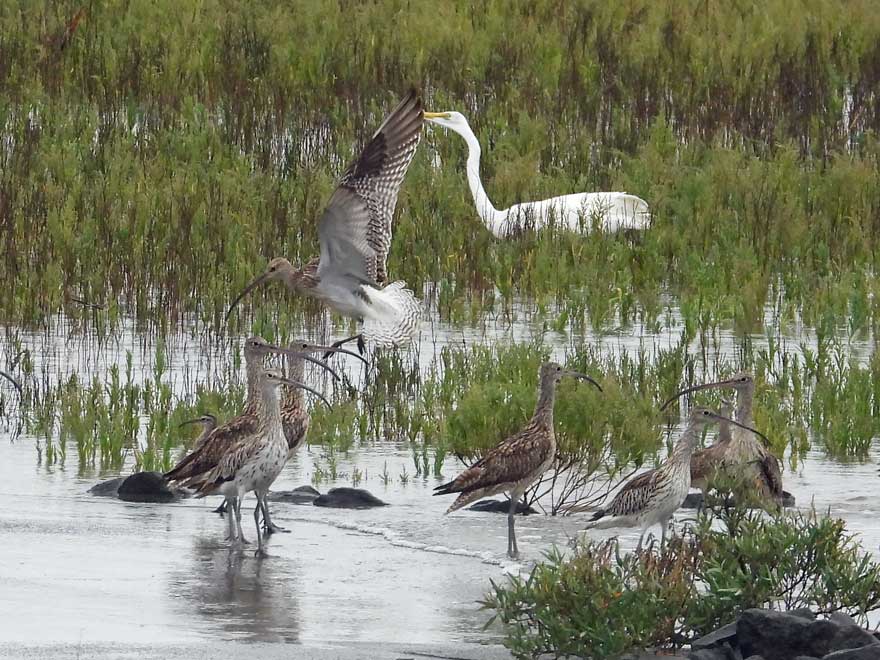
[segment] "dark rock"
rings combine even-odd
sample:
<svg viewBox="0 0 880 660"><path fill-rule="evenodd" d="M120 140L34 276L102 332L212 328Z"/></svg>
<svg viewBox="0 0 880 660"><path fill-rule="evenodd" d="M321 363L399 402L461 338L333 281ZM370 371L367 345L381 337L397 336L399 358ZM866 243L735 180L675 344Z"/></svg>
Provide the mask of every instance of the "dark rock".
<svg viewBox="0 0 880 660"><path fill-rule="evenodd" d="M469 507L468 510L483 512L487 512L509 514L510 503L509 499L505 500L487 499L489 500L483 500ZM537 513L531 506L525 505L522 501L517 501L516 514L528 515Z"/></svg>
<svg viewBox="0 0 880 660"><path fill-rule="evenodd" d="M802 618L808 620L816 620L816 614L811 609L803 607L805 608L798 608L786 611L786 613L790 615Z"/></svg>
<svg viewBox="0 0 880 660"><path fill-rule="evenodd" d="M801 656L797 656L794 660L820 660L820 659L813 656L807 656L799 655Z"/></svg>
<svg viewBox="0 0 880 660"><path fill-rule="evenodd" d="M337 508L360 509L384 506L388 505L374 496L366 490L346 487L332 488L325 494L321 495L313 500L314 506Z"/></svg>
<svg viewBox="0 0 880 660"><path fill-rule="evenodd" d="M762 657L764 656L757 655L753 655L748 658L744 659L747 660L766 660Z"/></svg>
<svg viewBox="0 0 880 660"><path fill-rule="evenodd" d="M835 651L824 656L821 660L880 660L880 645L871 644L858 648Z"/></svg>
<svg viewBox="0 0 880 660"><path fill-rule="evenodd" d="M827 618L838 625L857 626L858 624L852 617L845 613L841 612L834 612L829 614Z"/></svg>
<svg viewBox="0 0 880 660"><path fill-rule="evenodd" d="M826 619L812 620L804 617L806 612L796 614L754 609L744 611L737 623L737 640L743 655L759 654L774 660L794 660L799 656L822 657L833 651L856 648L872 643L880 645L869 632L856 626L838 624Z"/></svg>
<svg viewBox="0 0 880 660"><path fill-rule="evenodd" d="M119 487L125 479L125 477L119 477L101 482L90 488L88 492L97 496L109 496L116 497Z"/></svg>
<svg viewBox="0 0 880 660"><path fill-rule="evenodd" d="M270 492L268 498L270 501L301 505L306 504L311 504L322 494L311 486L301 486L289 491Z"/></svg>
<svg viewBox="0 0 880 660"><path fill-rule="evenodd" d="M728 646L723 647L707 648L691 651L687 657L690 660L739 660L740 656Z"/></svg>
<svg viewBox="0 0 880 660"><path fill-rule="evenodd" d="M732 622L692 642L691 647L692 650L709 649L723 646L726 643L733 647L737 647L736 636L737 622Z"/></svg>
<svg viewBox="0 0 880 660"><path fill-rule="evenodd" d="M660 653L648 650L638 650L627 652L617 657L613 660L686 660L688 656L676 653L671 655L666 651Z"/></svg>
<svg viewBox="0 0 880 660"><path fill-rule="evenodd" d="M165 503L175 501L183 495L180 490L171 488L161 473L155 472L140 472L128 476L120 485L118 491L118 497L124 501L150 503Z"/></svg>
<svg viewBox="0 0 880 660"><path fill-rule="evenodd" d="M703 496L701 492L692 492L687 495L680 508L691 509L697 509L701 507L703 502ZM796 501L794 495L793 495L787 491L783 491L783 507L794 507Z"/></svg>

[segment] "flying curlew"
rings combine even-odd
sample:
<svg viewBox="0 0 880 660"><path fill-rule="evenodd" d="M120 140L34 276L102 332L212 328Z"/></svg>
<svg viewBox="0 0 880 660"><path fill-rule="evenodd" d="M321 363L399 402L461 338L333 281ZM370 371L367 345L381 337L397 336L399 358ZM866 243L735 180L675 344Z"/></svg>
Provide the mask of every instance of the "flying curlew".
<svg viewBox="0 0 880 660"><path fill-rule="evenodd" d="M343 175L318 224L320 255L297 269L286 258L273 258L263 273L250 282L232 302L226 318L244 296L264 282L280 279L295 293L316 298L341 315L356 319L361 323L359 334L354 336L362 350L364 338L378 345L400 345L409 342L417 331L421 314L421 304L402 280L387 284L386 261L391 242L393 214L401 184L420 140L423 121L422 103L416 91L412 90L386 118L358 158Z"/></svg>
<svg viewBox="0 0 880 660"><path fill-rule="evenodd" d="M509 493L510 505L508 516L508 557L517 558L518 552L514 527L514 515L518 501L532 483L538 479L552 464L556 456L556 441L553 424L553 409L557 383L566 375L586 380L601 390L600 384L585 374L565 369L557 363L547 362L540 367L538 400L533 416L522 430L506 439L492 449L482 458L451 481L434 488L434 495L461 493L446 512L455 511L473 501L504 492Z"/></svg>

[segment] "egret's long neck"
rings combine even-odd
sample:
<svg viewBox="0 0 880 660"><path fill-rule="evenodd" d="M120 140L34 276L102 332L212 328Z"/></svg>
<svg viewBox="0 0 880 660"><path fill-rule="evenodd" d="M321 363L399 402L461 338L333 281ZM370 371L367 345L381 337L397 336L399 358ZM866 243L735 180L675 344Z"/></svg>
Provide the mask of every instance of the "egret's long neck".
<svg viewBox="0 0 880 660"><path fill-rule="evenodd" d="M488 196L481 181L480 171L481 148L477 138L468 125L460 129L460 133L467 143L469 150L467 162L467 177L478 214L488 228L495 236L500 237L504 235L507 216L507 210L500 211L495 208Z"/></svg>

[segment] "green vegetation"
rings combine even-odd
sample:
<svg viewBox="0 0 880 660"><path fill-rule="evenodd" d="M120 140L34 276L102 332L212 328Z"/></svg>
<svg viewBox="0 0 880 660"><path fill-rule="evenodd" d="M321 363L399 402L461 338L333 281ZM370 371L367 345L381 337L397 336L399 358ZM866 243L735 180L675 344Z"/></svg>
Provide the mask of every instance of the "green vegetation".
<svg viewBox="0 0 880 660"><path fill-rule="evenodd" d="M484 603L505 626L506 644L517 658L534 658L545 652L556 657L609 657L632 648L680 646L733 620L743 610L755 607L790 609L808 607L819 613L843 611L866 623L868 614L880 608L880 567L847 531L843 521L810 513L769 519L757 513L722 515L715 530L709 517L673 536L663 548L654 543L640 553L621 553L616 540L582 545L569 559L555 550L526 577L513 577L505 584L494 584Z"/></svg>
<svg viewBox="0 0 880 660"><path fill-rule="evenodd" d="M561 307L547 316L599 328L661 318L670 291L692 329L707 332L732 322L741 330L759 328L768 302L782 322L799 312L807 325L820 326L831 316L852 333L875 327L877 227L880 198L877 159L880 12L871 1L773 0L763 3L540 1L512 10L506 2L399 3L301 2L294 7L276 3L158 0L147 5L112 1L86 4L84 18L65 42L65 30L80 5L42 1L4 3L0 10L0 227L1 309L5 320L48 323L50 313L62 308L80 317L72 297L108 304L111 324L128 312L161 328L186 312L216 330L231 295L272 254L309 258L316 250L315 220L343 165L409 83L419 84L433 109L465 110L485 146L485 179L498 205L580 190L627 189L651 202L655 226L641 239L526 234L512 241L494 242L476 219L463 175L464 143L429 129L400 199L390 271L414 285L436 283L441 315L466 322L488 306L507 312L521 294ZM272 319L288 325L312 308L274 293ZM268 308L255 298L261 324ZM431 167L436 153L444 168Z"/></svg>

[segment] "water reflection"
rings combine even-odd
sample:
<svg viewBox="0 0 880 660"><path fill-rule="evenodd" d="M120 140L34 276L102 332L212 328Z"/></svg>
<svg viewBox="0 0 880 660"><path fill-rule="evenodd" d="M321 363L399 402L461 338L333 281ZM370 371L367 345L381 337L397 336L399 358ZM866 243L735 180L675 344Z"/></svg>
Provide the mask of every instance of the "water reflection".
<svg viewBox="0 0 880 660"><path fill-rule="evenodd" d="M301 582L301 568L297 561L286 557L275 555L260 559L253 557L253 548L235 549L220 539L207 536L194 538L189 562L169 574L169 597L188 615L197 617L196 625L211 629L205 632L221 632L220 637L265 642L299 642L300 618L297 592ZM271 539L266 551L272 554Z"/></svg>

